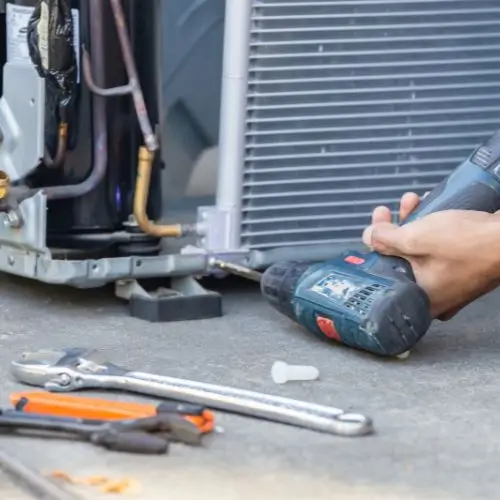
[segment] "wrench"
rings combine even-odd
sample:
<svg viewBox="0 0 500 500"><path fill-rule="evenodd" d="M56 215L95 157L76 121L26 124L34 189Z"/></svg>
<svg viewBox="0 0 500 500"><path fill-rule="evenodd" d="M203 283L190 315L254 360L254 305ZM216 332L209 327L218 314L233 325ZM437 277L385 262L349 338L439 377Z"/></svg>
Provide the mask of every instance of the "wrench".
<svg viewBox="0 0 500 500"><path fill-rule="evenodd" d="M372 420L366 416L316 404L234 388L128 370L109 362L101 351L75 347L62 350L45 350L24 353L20 360L11 363L11 373L16 380L27 385L42 387L51 392L68 392L86 389L110 389L119 390L202 405L223 411L295 426L326 433L344 436L359 436L374 433Z"/></svg>

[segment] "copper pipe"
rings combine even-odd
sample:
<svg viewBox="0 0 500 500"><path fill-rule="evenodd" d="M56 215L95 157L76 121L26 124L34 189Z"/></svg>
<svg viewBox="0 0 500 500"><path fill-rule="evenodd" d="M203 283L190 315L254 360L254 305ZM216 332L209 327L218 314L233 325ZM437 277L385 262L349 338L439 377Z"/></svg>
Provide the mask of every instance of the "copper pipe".
<svg viewBox="0 0 500 500"><path fill-rule="evenodd" d="M144 142L149 151L156 151L159 147L157 139L150 122L144 97L140 83L134 57L133 51L127 29L125 17L121 0L110 0L112 9L125 67L128 77L135 108L140 127L144 137Z"/></svg>
<svg viewBox="0 0 500 500"><path fill-rule="evenodd" d="M93 190L103 179L107 171L108 153L108 142L106 116L106 107L105 98L97 95L92 95L92 122L94 154L93 165L89 175L85 180L77 184L45 187L41 189L46 195L48 199L66 199L80 197ZM104 51L103 0L89 0L90 33L93 73L102 78L105 67ZM29 191L28 196L40 191L39 187Z"/></svg>
<svg viewBox="0 0 500 500"><path fill-rule="evenodd" d="M93 93L93 127L94 165L90 174L81 184L43 188L48 199L61 199L81 196L92 190L103 178L106 172L108 155L105 98L126 93L126 86L110 89L104 89L95 82L92 75L104 75L104 47L102 22L103 16L103 0L89 0L90 13L91 47L93 54L91 59L84 47L82 64L84 77L89 90ZM156 224L148 219L147 212L151 174L155 153L159 146L149 120L143 94L138 78L130 42L125 24L125 18L120 0L110 0L112 5L126 68L130 83L130 92L133 97L137 115L146 145L139 149L133 211L134 216L139 227L145 234L161 238L166 237L181 237L188 234L196 233L196 225L169 224L165 225ZM18 195L24 199L33 195L41 189L30 189Z"/></svg>
<svg viewBox="0 0 500 500"><path fill-rule="evenodd" d="M4 171L0 171L0 200L1 200L5 199L8 195L10 190L10 179L8 175Z"/></svg>
<svg viewBox="0 0 500 500"><path fill-rule="evenodd" d="M181 224L161 225L157 224L149 220L146 210L149 193L152 166L155 155L156 154L143 145L139 150L137 174L134 197L134 206L133 211L134 217L140 229L145 233L149 235L161 238L168 237L181 237L188 231Z"/></svg>
<svg viewBox="0 0 500 500"><path fill-rule="evenodd" d="M51 157L49 152L46 147L44 152L43 162L45 166L52 168L60 167L64 161L67 152L68 132L68 124L65 122L60 122L58 129L58 138L56 154L54 158Z"/></svg>
<svg viewBox="0 0 500 500"><path fill-rule="evenodd" d="M133 215L140 229L146 234L159 238L172 237L177 238L195 232L196 228L190 225L172 224L161 225L149 220L147 213L147 204L149 195L151 175L155 153L159 149L159 145L150 122L144 97L140 83L130 40L125 20L125 16L121 0L110 0L123 57L125 67L129 81L130 92L133 99L137 117L144 139L145 146L142 146L139 150L133 209ZM117 89L99 89L100 92L117 92ZM123 91L124 87L118 87L118 92Z"/></svg>
<svg viewBox="0 0 500 500"><path fill-rule="evenodd" d="M111 88L105 88L101 87L96 84L92 73L90 57L87 50L83 45L82 50L82 69L86 84L92 93L102 97L124 96L132 93L132 86L129 84Z"/></svg>

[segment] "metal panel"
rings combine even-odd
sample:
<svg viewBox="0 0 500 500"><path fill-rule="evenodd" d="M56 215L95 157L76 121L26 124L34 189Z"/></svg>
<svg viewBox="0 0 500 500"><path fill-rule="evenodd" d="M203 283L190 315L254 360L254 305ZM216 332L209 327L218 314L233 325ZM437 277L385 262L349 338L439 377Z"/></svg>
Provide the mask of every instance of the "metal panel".
<svg viewBox="0 0 500 500"><path fill-rule="evenodd" d="M246 121L246 144L241 232L241 245L255 250L309 244L347 243L358 239L373 207L388 203L394 210L401 194L409 189L421 194L433 187L500 124L500 2L496 0L347 0L315 1L254 0L252 9L249 78Z"/></svg>

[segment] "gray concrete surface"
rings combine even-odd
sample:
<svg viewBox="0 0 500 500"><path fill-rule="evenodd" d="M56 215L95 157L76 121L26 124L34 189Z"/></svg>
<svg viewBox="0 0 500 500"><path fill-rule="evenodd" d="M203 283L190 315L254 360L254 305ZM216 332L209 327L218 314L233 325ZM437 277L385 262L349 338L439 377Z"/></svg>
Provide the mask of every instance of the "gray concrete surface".
<svg viewBox="0 0 500 500"><path fill-rule="evenodd" d="M126 475L138 481L142 488L130 498L180 500L202 498L207 500L296 499L422 500L427 499L498 499L500 484L500 418L498 402L500 367L499 294L487 296L447 324L437 324L406 362L384 361L343 348L333 348L307 335L265 305L252 285L232 281L221 285L225 298L225 318L196 322L150 325L128 317L124 305L116 300L109 289L86 291L50 287L9 277L0 278L0 364L4 381L0 401L7 405L9 392L21 388L8 379L9 361L26 349L73 345L94 346L107 349L116 361L134 368L270 392L365 412L375 419L377 435L353 439L328 436L289 427L220 414L219 420L226 434L214 437L204 450L174 445L168 457L141 457L108 453L81 443L55 442L35 439L2 437L1 447L42 471L58 469L77 475L106 474L117 479ZM319 366L321 381L275 387L270 378L270 367L276 359ZM92 490L81 488L77 491L86 498L98 498Z"/></svg>
<svg viewBox="0 0 500 500"><path fill-rule="evenodd" d="M27 491L10 476L0 470L0 497L9 500L33 500L31 493Z"/></svg>

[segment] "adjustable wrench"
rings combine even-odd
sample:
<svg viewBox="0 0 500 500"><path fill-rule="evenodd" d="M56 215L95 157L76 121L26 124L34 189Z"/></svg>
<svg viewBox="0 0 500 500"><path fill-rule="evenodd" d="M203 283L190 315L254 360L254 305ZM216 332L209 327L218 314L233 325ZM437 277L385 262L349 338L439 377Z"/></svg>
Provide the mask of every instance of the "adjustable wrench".
<svg viewBox="0 0 500 500"><path fill-rule="evenodd" d="M347 413L340 409L239 389L128 370L109 362L101 351L75 347L63 350L46 350L24 353L20 360L11 363L11 373L16 380L27 385L42 387L51 392L68 392L86 389L109 389L120 390L201 405L224 411L342 436L359 436L373 433L373 424L371 419L361 414Z"/></svg>

